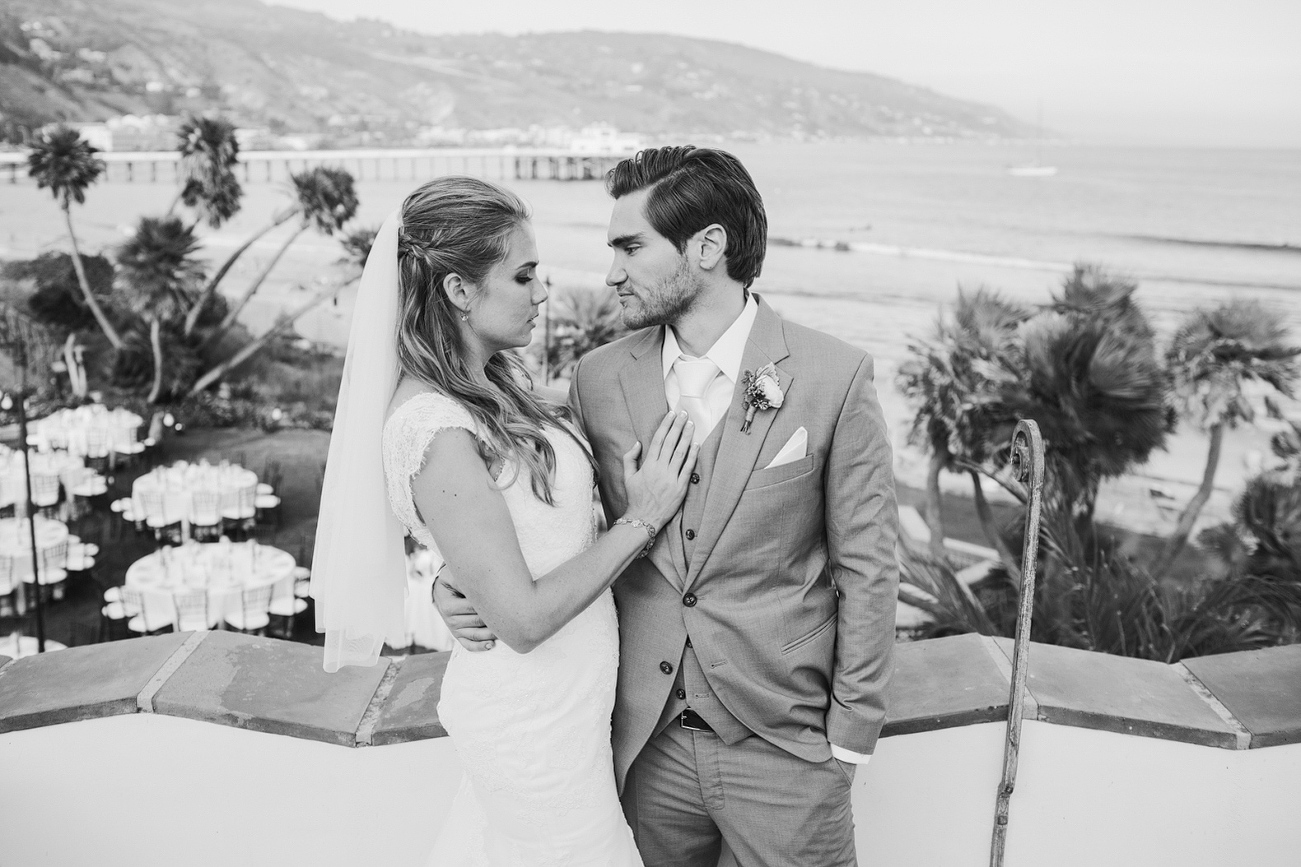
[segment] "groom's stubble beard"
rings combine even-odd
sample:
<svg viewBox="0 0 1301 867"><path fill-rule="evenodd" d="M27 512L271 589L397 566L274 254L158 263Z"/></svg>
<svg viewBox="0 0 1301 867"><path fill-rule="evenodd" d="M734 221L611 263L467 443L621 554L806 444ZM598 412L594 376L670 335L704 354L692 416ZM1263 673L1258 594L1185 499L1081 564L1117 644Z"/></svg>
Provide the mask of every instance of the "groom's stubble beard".
<svg viewBox="0 0 1301 867"><path fill-rule="evenodd" d="M643 296L632 296L637 303L635 307L623 306L622 317L624 325L632 331L662 325L674 325L692 311L704 287L703 280L691 270L687 257L682 255L676 270Z"/></svg>

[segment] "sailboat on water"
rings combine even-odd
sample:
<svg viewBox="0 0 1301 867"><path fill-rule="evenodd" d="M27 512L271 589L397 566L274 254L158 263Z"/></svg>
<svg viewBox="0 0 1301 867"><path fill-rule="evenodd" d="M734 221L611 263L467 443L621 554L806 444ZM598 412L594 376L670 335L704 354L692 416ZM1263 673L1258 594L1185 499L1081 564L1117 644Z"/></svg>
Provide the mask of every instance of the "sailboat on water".
<svg viewBox="0 0 1301 867"><path fill-rule="evenodd" d="M1048 177L1056 175L1059 169L1055 166L1044 164L1041 157L1043 132L1042 117L1042 105L1040 105L1038 113L1038 121L1036 129L1035 148L1035 160L1031 163L1009 166L1006 171L1009 175L1017 177Z"/></svg>

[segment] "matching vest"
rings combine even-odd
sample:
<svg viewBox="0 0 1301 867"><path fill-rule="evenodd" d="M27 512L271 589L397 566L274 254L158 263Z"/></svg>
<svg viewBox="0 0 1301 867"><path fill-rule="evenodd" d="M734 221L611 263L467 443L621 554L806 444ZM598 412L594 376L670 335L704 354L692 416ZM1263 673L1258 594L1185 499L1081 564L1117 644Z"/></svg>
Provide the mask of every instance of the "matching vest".
<svg viewBox="0 0 1301 867"><path fill-rule="evenodd" d="M706 720L725 744L731 745L750 735L750 731L726 709L714 694L692 647L688 631L688 639L678 666L675 680L667 702L653 733L657 735L668 725L675 722L685 708L690 707ZM704 516L705 501L725 426L729 420L725 417L719 421L701 446L694 469L700 480L688 486L688 492L682 508L666 530L677 535L686 554L686 562L690 565L698 540L698 531Z"/></svg>

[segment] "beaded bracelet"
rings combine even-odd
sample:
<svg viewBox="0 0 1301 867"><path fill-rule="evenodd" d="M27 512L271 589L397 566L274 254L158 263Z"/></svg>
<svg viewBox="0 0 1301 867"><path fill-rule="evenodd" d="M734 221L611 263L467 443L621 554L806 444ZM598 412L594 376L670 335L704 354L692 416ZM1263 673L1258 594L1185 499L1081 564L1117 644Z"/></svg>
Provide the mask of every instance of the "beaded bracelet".
<svg viewBox="0 0 1301 867"><path fill-rule="evenodd" d="M654 525L636 518L620 517L614 521L613 526L624 524L644 529L647 533L649 538L647 544L637 555L638 558L647 556L654 544L657 533L657 529Z"/></svg>

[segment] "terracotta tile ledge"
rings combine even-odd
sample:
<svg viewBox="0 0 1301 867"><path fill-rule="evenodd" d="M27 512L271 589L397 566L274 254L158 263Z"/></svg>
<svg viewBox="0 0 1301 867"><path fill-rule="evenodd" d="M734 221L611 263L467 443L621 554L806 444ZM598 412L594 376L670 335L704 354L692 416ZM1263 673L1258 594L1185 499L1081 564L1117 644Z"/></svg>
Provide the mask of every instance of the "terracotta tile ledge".
<svg viewBox="0 0 1301 867"><path fill-rule="evenodd" d="M448 653L421 654L327 675L321 668L321 648L273 639L216 631L161 635L98 644L15 660L0 657L0 733L120 714L156 713L349 746L377 746L446 736L435 714ZM1171 665L1033 643L1028 678L1027 719L1229 749L1247 749L1301 743L1301 645L1199 658ZM973 634L897 645L884 738L1006 719L1012 642Z"/></svg>

